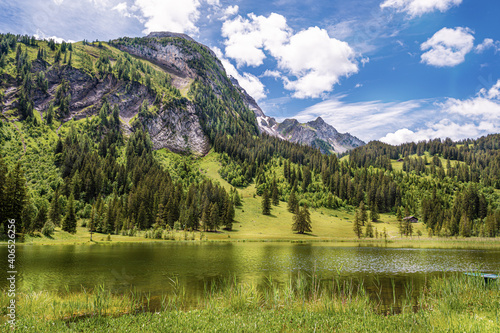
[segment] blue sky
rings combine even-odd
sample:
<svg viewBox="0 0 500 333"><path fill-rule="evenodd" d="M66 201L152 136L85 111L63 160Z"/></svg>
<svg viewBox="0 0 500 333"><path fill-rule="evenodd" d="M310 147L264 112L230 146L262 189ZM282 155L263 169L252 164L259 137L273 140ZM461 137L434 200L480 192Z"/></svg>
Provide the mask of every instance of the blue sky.
<svg viewBox="0 0 500 333"><path fill-rule="evenodd" d="M500 131L500 27L497 22L500 15L500 2L491 0L354 0L349 1L277 0L230 1L220 0L47 0L32 0L8 1L0 0L0 31L23 34L34 34L41 38L55 37L73 41L87 40L107 40L123 36L143 36L152 31L166 30L186 33L213 49L221 59L228 73L236 77L247 91L258 100L265 113L280 120L291 117L304 121L312 120L319 116L342 132L349 132L366 141L380 140L393 144L441 137L454 139L473 138Z"/></svg>

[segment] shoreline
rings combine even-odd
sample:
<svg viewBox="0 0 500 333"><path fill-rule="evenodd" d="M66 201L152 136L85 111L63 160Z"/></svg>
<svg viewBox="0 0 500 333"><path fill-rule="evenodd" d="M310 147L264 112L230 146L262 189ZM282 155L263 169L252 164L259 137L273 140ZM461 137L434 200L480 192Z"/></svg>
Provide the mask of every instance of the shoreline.
<svg viewBox="0 0 500 333"><path fill-rule="evenodd" d="M44 236L42 238L29 236L27 241L16 241L16 246L62 246L73 245L104 246L120 244L144 244L148 243L169 244L193 244L228 243L277 243L308 244L327 244L331 246L368 247L403 248L428 249L454 249L487 250L500 250L500 238L408 238L394 238L386 240L382 239L331 238L317 239L281 238L218 238L212 239L208 238L200 240L198 236L196 239L178 239L172 240L144 238L140 236L128 237L130 236L111 235L111 240L106 240L107 235L99 234L93 241L85 240L80 237L73 240L67 239L62 240L58 239L50 239ZM0 247L7 246L8 244L7 240L0 240ZM100 241L95 239L100 237Z"/></svg>

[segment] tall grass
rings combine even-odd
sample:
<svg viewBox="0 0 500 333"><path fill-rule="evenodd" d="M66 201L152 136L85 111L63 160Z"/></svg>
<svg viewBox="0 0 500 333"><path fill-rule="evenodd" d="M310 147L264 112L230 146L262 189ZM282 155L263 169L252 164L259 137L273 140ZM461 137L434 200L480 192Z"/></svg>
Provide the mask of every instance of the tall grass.
<svg viewBox="0 0 500 333"><path fill-rule="evenodd" d="M161 331L233 331L272 332L276 331L319 332L339 331L344 332L446 332L450 331L465 332L500 332L500 285L498 281L487 283L481 278L470 277L459 274L433 279L418 294L417 302L412 301L414 285L408 284L405 288L406 297L396 311L380 311L380 300L370 300L363 282L336 278L323 282L314 274L299 273L290 276L286 282L279 283L269 276L262 287L242 282L233 277L205 285L205 294L193 303L177 279L169 280L173 291L168 295L162 296L156 305L150 304L150 296L133 291L124 295L114 295L100 285L91 291L83 290L79 293L65 292L61 294L29 291L18 296L18 331L35 332L64 331L156 332ZM2 295L2 305L6 304L6 298Z"/></svg>

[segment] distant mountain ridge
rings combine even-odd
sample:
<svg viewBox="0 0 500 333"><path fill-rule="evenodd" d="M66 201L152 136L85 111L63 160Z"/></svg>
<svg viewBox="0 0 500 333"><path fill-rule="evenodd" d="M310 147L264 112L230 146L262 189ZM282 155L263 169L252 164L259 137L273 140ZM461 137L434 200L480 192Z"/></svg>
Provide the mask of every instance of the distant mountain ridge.
<svg viewBox="0 0 500 333"><path fill-rule="evenodd" d="M332 126L328 124L320 117L315 120L303 124L294 119L285 119L282 123L278 123L273 117L266 116L255 100L239 84L235 78L230 77L231 81L238 89L243 96L244 101L251 110L254 111L260 131L269 135L281 138L288 141L301 144L306 144L318 148L324 153L342 153L367 144L358 138L348 133L340 133Z"/></svg>

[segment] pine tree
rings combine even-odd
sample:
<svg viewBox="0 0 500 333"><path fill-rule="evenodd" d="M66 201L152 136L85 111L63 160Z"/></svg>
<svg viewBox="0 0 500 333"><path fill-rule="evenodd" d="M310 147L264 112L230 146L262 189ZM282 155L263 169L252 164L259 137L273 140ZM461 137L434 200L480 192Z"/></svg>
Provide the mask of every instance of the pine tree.
<svg viewBox="0 0 500 333"><path fill-rule="evenodd" d="M360 218L360 214L358 210L356 210L353 225L353 230L358 238L361 238L362 232L362 228Z"/></svg>
<svg viewBox="0 0 500 333"><path fill-rule="evenodd" d="M488 237L495 237L497 233L498 226L496 224L497 222L494 215L490 212L487 216L485 222L486 233Z"/></svg>
<svg viewBox="0 0 500 333"><path fill-rule="evenodd" d="M359 206L359 220L362 226L364 226L368 219L367 214L366 208L364 202L362 201Z"/></svg>
<svg viewBox="0 0 500 333"><path fill-rule="evenodd" d="M265 215L270 215L271 213L271 200L268 193L267 189L264 189L264 191L262 197L262 214Z"/></svg>
<svg viewBox="0 0 500 333"><path fill-rule="evenodd" d="M3 159L1 151L0 152L0 224L1 224L7 221L7 201L6 197L7 193L7 181L8 169Z"/></svg>
<svg viewBox="0 0 500 333"><path fill-rule="evenodd" d="M370 220L373 222L377 222L379 220L380 216L377 205L374 205L372 209L370 211Z"/></svg>
<svg viewBox="0 0 500 333"><path fill-rule="evenodd" d="M398 228L401 238L405 233L405 226L402 220L401 219L398 223Z"/></svg>
<svg viewBox="0 0 500 333"><path fill-rule="evenodd" d="M274 206L278 206L279 204L278 189L276 181L276 178L274 178L272 184L271 188L272 194L272 203Z"/></svg>
<svg viewBox="0 0 500 333"><path fill-rule="evenodd" d="M299 205L298 200L296 196L295 191L293 188L292 191L289 197L288 204L288 211L292 213L294 213L298 211Z"/></svg>
<svg viewBox="0 0 500 333"><path fill-rule="evenodd" d="M406 223L405 229L406 235L411 237L413 233L413 226L409 219L408 219Z"/></svg>
<svg viewBox="0 0 500 333"><path fill-rule="evenodd" d="M235 188L233 196L233 200L234 206L237 206L238 207L242 205L240 196L237 191Z"/></svg>
<svg viewBox="0 0 500 333"><path fill-rule="evenodd" d="M401 207L398 207L397 210L397 221L402 221L403 217L402 214Z"/></svg>
<svg viewBox="0 0 500 333"><path fill-rule="evenodd" d="M41 231L41 230L47 221L47 219L48 211L47 206L44 202L40 207L35 218L33 222L33 225L31 229L34 231Z"/></svg>
<svg viewBox="0 0 500 333"><path fill-rule="evenodd" d="M225 214L225 229L228 230L232 230L233 223L235 214L235 212L233 204L230 200L227 200L227 206Z"/></svg>
<svg viewBox="0 0 500 333"><path fill-rule="evenodd" d="M216 203L212 203L211 205L210 214L210 220L209 229L213 231L215 231L219 228L220 222L220 217L218 205Z"/></svg>
<svg viewBox="0 0 500 333"><path fill-rule="evenodd" d="M292 230L295 231L300 234L304 234L306 232L310 232L312 231L310 214L308 210L307 206L304 206L294 214L293 219L293 221Z"/></svg>
<svg viewBox="0 0 500 333"><path fill-rule="evenodd" d="M369 220L366 225L365 234L366 237L372 238L374 237L374 233L372 224Z"/></svg>
<svg viewBox="0 0 500 333"><path fill-rule="evenodd" d="M72 193L69 198L68 203L67 213L62 223L62 230L72 234L76 233L77 220L75 211L74 202L74 197Z"/></svg>
<svg viewBox="0 0 500 333"><path fill-rule="evenodd" d="M53 196L49 211L49 216L50 220L55 224L53 225L59 226L61 222L61 209L59 201L59 189L56 189Z"/></svg>
<svg viewBox="0 0 500 333"><path fill-rule="evenodd" d="M464 237L470 237L471 235L471 231L470 224L469 220L466 215L462 215L462 217L460 223L460 235Z"/></svg>
<svg viewBox="0 0 500 333"><path fill-rule="evenodd" d="M18 222L22 222L22 213L24 208L28 201L28 193L25 176L23 171L19 162L18 162L14 168L9 173L6 179L6 182L4 198L5 200L2 204L2 206L5 202L5 214L6 218L15 220Z"/></svg>

